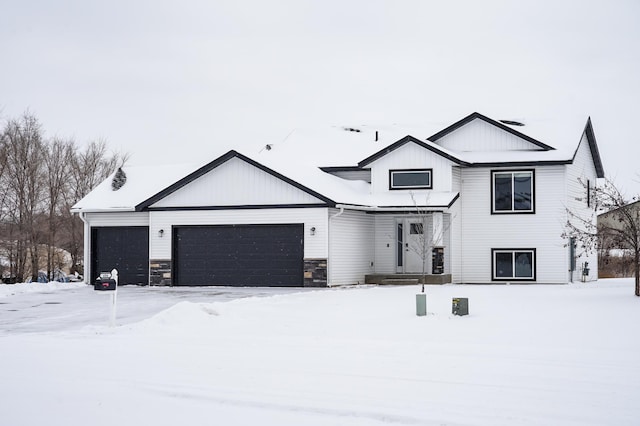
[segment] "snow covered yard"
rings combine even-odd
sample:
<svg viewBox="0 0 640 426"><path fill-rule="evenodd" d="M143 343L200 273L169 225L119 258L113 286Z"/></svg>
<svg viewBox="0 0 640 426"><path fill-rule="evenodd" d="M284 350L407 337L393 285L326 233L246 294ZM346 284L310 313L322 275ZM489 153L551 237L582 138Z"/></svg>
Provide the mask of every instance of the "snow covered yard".
<svg viewBox="0 0 640 426"><path fill-rule="evenodd" d="M640 300L633 296L633 280L624 279L563 286L427 286L427 317L415 316L415 294L419 287L366 287L323 290L205 303L201 291L142 321L129 322L112 329L106 327L106 319L83 325L69 311L68 326L59 332L15 332L0 334L0 423L10 425L161 425L190 424L243 425L366 425L386 424L431 425L633 425L640 416L640 332ZM470 316L457 317L451 315L451 297L469 297ZM154 289L141 290L130 294L129 302L147 303ZM77 291L60 290L57 294L78 297Z"/></svg>

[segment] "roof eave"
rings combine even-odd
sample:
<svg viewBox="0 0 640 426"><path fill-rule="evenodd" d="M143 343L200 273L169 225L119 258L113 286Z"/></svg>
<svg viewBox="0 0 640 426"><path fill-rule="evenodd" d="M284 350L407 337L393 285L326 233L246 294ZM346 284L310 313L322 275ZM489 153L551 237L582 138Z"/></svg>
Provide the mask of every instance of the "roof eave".
<svg viewBox="0 0 640 426"><path fill-rule="evenodd" d="M336 203L329 198L291 179L264 165L253 160L234 150L231 150L183 178L135 206L135 211L143 211L155 203L209 172L217 167L233 158L238 158L267 173L321 200L329 206L334 206Z"/></svg>
<svg viewBox="0 0 640 426"><path fill-rule="evenodd" d="M115 212L132 212L136 211L134 207L108 207L104 208L72 208L70 213L94 213Z"/></svg>
<svg viewBox="0 0 640 426"><path fill-rule="evenodd" d="M426 143L410 135L407 135L394 143L371 155L358 163L358 168L364 168L369 164L401 147L410 142L412 142L451 161L460 165L467 165L469 164L460 159Z"/></svg>

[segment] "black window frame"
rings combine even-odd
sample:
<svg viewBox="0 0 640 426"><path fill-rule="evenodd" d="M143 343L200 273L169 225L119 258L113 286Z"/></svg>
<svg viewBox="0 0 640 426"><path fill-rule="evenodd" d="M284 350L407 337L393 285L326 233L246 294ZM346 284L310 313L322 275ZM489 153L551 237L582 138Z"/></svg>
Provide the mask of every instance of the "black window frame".
<svg viewBox="0 0 640 426"><path fill-rule="evenodd" d="M537 271L537 256L535 248L491 248L492 281L504 282L509 280L509 282L518 281L531 282L536 281ZM532 254L532 266L531 264L532 273L531 277L516 277L514 270L511 277L497 277L497 270L496 253L511 253L513 258L515 259L515 254L519 252L527 252ZM515 266L515 260L513 264Z"/></svg>
<svg viewBox="0 0 640 426"><path fill-rule="evenodd" d="M491 170L491 176L490 180L491 190L491 214L501 215L504 214L535 214L536 188L535 169L508 169L502 170L498 169L496 170ZM518 210L514 209L514 200L513 187L512 185L511 204L512 206L510 210L496 210L496 203L495 178L497 174L506 174L508 173L512 175L512 183L514 174L519 173L531 173L531 208L527 210Z"/></svg>
<svg viewBox="0 0 640 426"><path fill-rule="evenodd" d="M427 189L433 189L433 168L421 168L419 169L389 169L389 190L404 190ZM421 172L428 173L429 179L429 184L427 185L396 186L393 185L393 175L396 173L414 173L417 172Z"/></svg>

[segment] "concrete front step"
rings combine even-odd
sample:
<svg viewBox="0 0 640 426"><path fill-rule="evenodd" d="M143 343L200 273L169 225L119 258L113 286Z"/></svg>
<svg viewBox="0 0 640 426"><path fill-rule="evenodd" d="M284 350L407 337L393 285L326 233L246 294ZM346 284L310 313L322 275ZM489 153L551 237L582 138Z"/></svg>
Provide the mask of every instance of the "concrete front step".
<svg viewBox="0 0 640 426"><path fill-rule="evenodd" d="M419 279L398 278L396 279L382 279L381 282L382 285L408 285L417 284L419 283Z"/></svg>
<svg viewBox="0 0 640 426"><path fill-rule="evenodd" d="M365 284L400 285L408 285L420 283L423 277L419 274L371 274L365 276ZM424 277L425 284L440 284L451 283L451 274L429 274Z"/></svg>

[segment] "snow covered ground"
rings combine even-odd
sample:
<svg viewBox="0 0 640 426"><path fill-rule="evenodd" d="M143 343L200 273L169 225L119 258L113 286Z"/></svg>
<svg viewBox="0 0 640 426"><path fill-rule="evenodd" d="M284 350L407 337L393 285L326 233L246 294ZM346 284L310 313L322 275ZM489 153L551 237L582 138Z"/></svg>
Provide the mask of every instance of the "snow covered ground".
<svg viewBox="0 0 640 426"><path fill-rule="evenodd" d="M614 279L563 286L472 286L448 285L427 287L428 316L415 316L415 287L365 287L278 293L260 289L186 289L126 288L119 289L120 314L117 328L107 328L107 296L95 294L89 287L74 287L0 297L0 425L25 425L379 425L637 425L640 414L640 299L633 296L633 280ZM470 316L457 317L451 315L451 297L469 297Z"/></svg>

